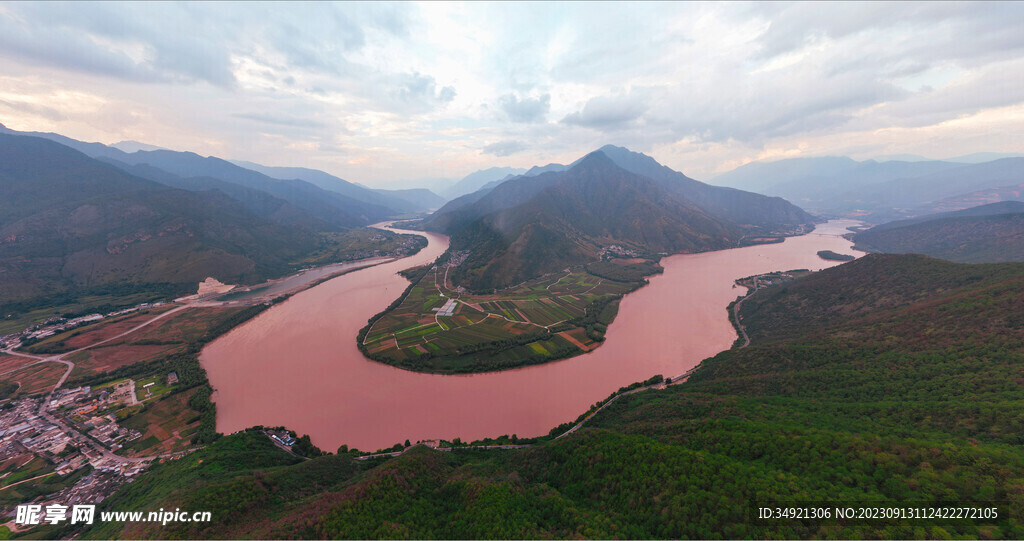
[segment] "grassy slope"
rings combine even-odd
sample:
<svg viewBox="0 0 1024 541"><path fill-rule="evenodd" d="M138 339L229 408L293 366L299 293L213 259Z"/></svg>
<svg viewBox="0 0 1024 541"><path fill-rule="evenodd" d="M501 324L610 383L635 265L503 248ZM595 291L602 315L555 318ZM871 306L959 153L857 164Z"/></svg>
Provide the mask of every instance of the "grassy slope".
<svg viewBox="0 0 1024 541"><path fill-rule="evenodd" d="M900 222L859 233L855 237L858 249L890 253L920 253L953 261L971 263L1024 261L1024 213L1019 212L990 216L960 216L940 218L921 222L911 222L900 226Z"/></svg>
<svg viewBox="0 0 1024 541"><path fill-rule="evenodd" d="M872 256L766 292L759 303L744 304L745 319L755 338L751 348L724 352L711 359L683 385L633 395L617 401L575 436L522 451L439 453L419 449L364 472L343 471L318 483L337 485L320 493L296 493L284 498L258 476L292 478L291 467L259 474L264 465L238 465L233 475L211 476L190 474L188 462L166 464L120 493L109 505L127 505L125 497L148 485L161 485L164 494L136 500L148 508L180 501L192 491L240 494L216 505L240 505L231 522L194 530L135 529L120 534L144 537L212 536L367 537L629 537L633 538L728 537L945 537L952 534L997 538L1024 536L1019 520L1005 518L995 524L966 521L849 522L824 524L752 521L748 511L758 501L1008 501L1019 514L1024 496L1023 410L1024 386L1024 265L966 266L912 256ZM106 538L116 531L105 530L87 535ZM214 468L219 459L209 455L205 468ZM235 486L256 487L242 492L227 490ZM246 507L251 499L268 503Z"/></svg>

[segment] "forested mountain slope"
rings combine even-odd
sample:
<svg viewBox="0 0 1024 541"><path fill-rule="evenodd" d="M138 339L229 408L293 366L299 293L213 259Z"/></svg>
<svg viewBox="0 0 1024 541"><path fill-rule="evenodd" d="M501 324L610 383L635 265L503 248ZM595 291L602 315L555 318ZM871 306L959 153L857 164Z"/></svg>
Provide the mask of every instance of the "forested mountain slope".
<svg viewBox="0 0 1024 541"><path fill-rule="evenodd" d="M511 178L495 186L453 200L421 223L423 228L450 234L452 250L470 252L467 260L452 272L455 283L477 291L499 289L548 273L595 260L603 249L615 246L641 254L696 252L738 246L744 238L770 233L793 232L812 223L813 217L783 200L742 191L705 185L663 166L646 156L616 147L606 147L575 162L567 169Z"/></svg>
<svg viewBox="0 0 1024 541"><path fill-rule="evenodd" d="M868 251L891 253L919 253L954 261L971 263L1024 261L1024 202L1004 201L953 212L929 215L913 219L886 223L854 235L857 248Z"/></svg>
<svg viewBox="0 0 1024 541"><path fill-rule="evenodd" d="M152 284L169 283L196 283L211 275L226 282L253 280L284 271L289 260L316 247L318 240L314 233L300 228L281 226L247 212L240 204L217 191L198 193L168 188L127 174L62 145L38 138L0 134L0 183L4 192L0 200L0 297L5 303L76 288L91 288L118 283Z"/></svg>
<svg viewBox="0 0 1024 541"><path fill-rule="evenodd" d="M220 518L209 524L97 526L84 537L137 537L468 538L582 537L597 538L850 538L1021 537L1024 531L1019 520L1024 490L1024 409L1024 264L962 265L922 257L871 255L788 284L759 291L743 307L744 322L755 337L750 347L724 352L706 361L685 383L623 397L596 416L585 429L563 439L515 451L457 451L445 453L418 448L381 464L355 462L347 455L318 458L299 465L256 433L233 435L183 460L159 465L103 504L119 510L162 507L209 508ZM999 506L997 520L862 520L830 521L756 520L756 507L787 502L933 504ZM264 456L251 467L247 453Z"/></svg>

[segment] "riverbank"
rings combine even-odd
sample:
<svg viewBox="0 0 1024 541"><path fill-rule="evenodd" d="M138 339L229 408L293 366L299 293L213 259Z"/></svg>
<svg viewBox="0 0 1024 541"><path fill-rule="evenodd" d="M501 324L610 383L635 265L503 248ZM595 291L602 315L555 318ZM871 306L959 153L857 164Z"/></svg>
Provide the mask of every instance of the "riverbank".
<svg viewBox="0 0 1024 541"><path fill-rule="evenodd" d="M428 236L430 244L415 256L353 272L296 294L204 348L201 359L216 393L218 431L227 433L257 425L286 426L300 434L309 434L317 446L331 451L344 444L362 449L384 449L399 442L436 439L472 441L504 434L517 434L523 438L543 435L613 393L625 383L645 380L656 374L681 374L732 345L738 335L723 308L736 299L734 279L793 268L816 270L836 265L818 258L817 250L848 251L851 243L840 236L853 221L822 224L812 234L787 238L785 242L662 258L663 273L649 277L650 284L621 299L615 322L608 326L603 345L589 353L554 362L503 371L463 375L440 375L412 372L366 359L357 347L355 338L371 317L385 309L409 287L409 281L397 274L400 270L433 262L448 249L447 237L431 233L409 232Z"/></svg>
<svg viewBox="0 0 1024 541"><path fill-rule="evenodd" d="M435 265L421 267L406 275L411 281L409 287L384 311L372 317L357 337L357 346L367 358L415 372L445 374L494 372L551 362L589 352L601 346L606 328L614 321L618 302L627 294L643 286L647 281L622 281L603 278L580 269L539 278L492 295L472 295L448 283L448 271L453 266L444 256Z"/></svg>

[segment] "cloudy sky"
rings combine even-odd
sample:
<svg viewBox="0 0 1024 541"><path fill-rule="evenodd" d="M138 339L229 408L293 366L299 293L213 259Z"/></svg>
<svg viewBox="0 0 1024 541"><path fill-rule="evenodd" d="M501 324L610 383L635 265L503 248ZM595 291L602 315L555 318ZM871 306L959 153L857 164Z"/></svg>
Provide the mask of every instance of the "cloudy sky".
<svg viewBox="0 0 1024 541"><path fill-rule="evenodd" d="M266 164L316 167L353 181L385 187L420 178L461 177L479 168L568 162L606 143L628 146L701 180L748 162L798 156L847 155L859 159L907 152L937 158L984 151L1024 152L1024 3L796 3L792 4L608 3L342 3L0 3L0 122L15 130L55 131L82 140L110 143L127 140Z"/></svg>

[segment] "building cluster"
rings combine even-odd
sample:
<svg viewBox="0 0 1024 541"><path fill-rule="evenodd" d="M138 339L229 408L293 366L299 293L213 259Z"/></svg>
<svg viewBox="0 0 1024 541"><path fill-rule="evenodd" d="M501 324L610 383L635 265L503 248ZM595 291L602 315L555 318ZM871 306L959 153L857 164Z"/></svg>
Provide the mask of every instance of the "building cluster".
<svg viewBox="0 0 1024 541"><path fill-rule="evenodd" d="M273 440L289 448L296 443L296 440L292 437L290 433L284 430L271 430L266 432Z"/></svg>
<svg viewBox="0 0 1024 541"><path fill-rule="evenodd" d="M792 281L797 277L790 273L807 272L805 271L791 271L787 272L774 272L750 276L736 280L736 283L752 290L756 290L762 288L787 283Z"/></svg>
<svg viewBox="0 0 1024 541"><path fill-rule="evenodd" d="M454 251L450 253L449 261L444 266L451 267L457 267L461 265L467 259L471 252L467 250L462 251Z"/></svg>
<svg viewBox="0 0 1024 541"><path fill-rule="evenodd" d="M72 442L72 438L58 427L37 413L40 401L35 399L27 399L13 403L11 407L0 411L0 436L0 461L7 460L16 456L30 453L48 460L55 464L61 461L61 455Z"/></svg>
<svg viewBox="0 0 1024 541"><path fill-rule="evenodd" d="M88 464L96 468L115 468L119 465L95 446L99 444L103 450L116 451L126 443L139 438L142 434L138 431L119 426L113 414L96 414L101 410L118 404L107 391L94 392L90 387L79 387L72 389L62 389L55 392L46 405L47 413L40 412L41 399L23 399L12 403L0 412L0 441L0 461L20 454L31 453L52 463L59 475L66 475ZM83 433L92 440L87 442Z"/></svg>
<svg viewBox="0 0 1024 541"><path fill-rule="evenodd" d="M52 317L38 324L29 327L19 332L0 337L0 347L11 349L21 347L24 343L38 341L68 330L107 318L114 317L149 308L163 306L163 302L145 303L125 309L104 314L96 313L69 319L61 317Z"/></svg>
<svg viewBox="0 0 1024 541"><path fill-rule="evenodd" d="M49 467L40 468L38 475L54 477L48 482L55 482L88 467L92 468L73 483L57 493L38 498L33 503L69 505L73 503L98 503L111 494L121 485L132 480L150 465L150 460L128 459L112 454L125 443L141 437L138 431L119 426L112 414L96 414L116 404L111 400L114 395L104 390L98 392L88 387L58 390L49 398L26 398L6 403L0 411L0 463L14 459L21 468L39 458L49 463ZM0 511L0 517L14 512L14 507Z"/></svg>
<svg viewBox="0 0 1024 541"><path fill-rule="evenodd" d="M124 444L137 439L143 435L138 431L119 426L116 422L116 417L112 414L108 414L101 416L94 416L90 418L83 423L88 430L87 434L91 437L111 450L115 451L123 447Z"/></svg>
<svg viewBox="0 0 1024 541"><path fill-rule="evenodd" d="M402 237L399 245L394 249L390 251L386 251L378 249L369 249L350 252L345 254L345 261L351 261L375 257L400 257L408 255L417 250L420 244L422 237ZM375 242L383 242L389 239L382 235L375 235L369 239Z"/></svg>
<svg viewBox="0 0 1024 541"><path fill-rule="evenodd" d="M603 248L599 251L599 255L604 259L606 255L609 257L636 258L639 254L635 250L629 249L619 245L610 245Z"/></svg>
<svg viewBox="0 0 1024 541"><path fill-rule="evenodd" d="M450 299L440 308L435 308L438 316L445 316L449 317L452 316L458 305L456 299Z"/></svg>

